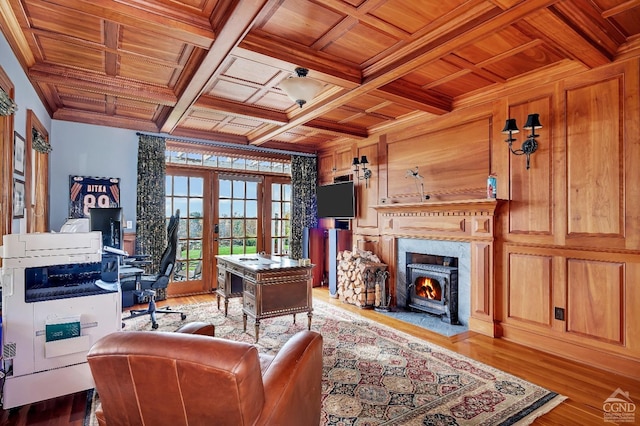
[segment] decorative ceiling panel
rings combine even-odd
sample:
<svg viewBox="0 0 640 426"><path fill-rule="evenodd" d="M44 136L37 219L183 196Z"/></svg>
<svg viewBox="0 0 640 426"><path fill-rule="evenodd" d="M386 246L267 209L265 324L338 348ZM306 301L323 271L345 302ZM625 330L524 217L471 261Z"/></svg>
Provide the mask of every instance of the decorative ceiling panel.
<svg viewBox="0 0 640 426"><path fill-rule="evenodd" d="M78 0L3 0L0 28L52 118L263 146L288 146L308 152L328 144L362 140L404 119L447 114L484 91L497 90L503 85L529 87L532 74L562 73L571 62L586 70L612 63L616 57L640 57L640 2L624 0L501 1L461 0L267 0L223 2L216 0L124 0L99 2ZM308 68L310 77L323 83L322 92L300 109L279 87L280 82L291 75L296 67Z"/></svg>

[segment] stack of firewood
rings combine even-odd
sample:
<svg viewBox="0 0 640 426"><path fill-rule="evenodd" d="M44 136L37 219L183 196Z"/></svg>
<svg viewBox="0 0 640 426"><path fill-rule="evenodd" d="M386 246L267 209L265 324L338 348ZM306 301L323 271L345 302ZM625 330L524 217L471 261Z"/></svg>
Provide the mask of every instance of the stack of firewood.
<svg viewBox="0 0 640 426"><path fill-rule="evenodd" d="M368 307L379 306L381 298L380 291L375 284L375 275L377 271L386 269L386 265L380 262L379 258L371 252L358 250L354 251L345 250L339 253L337 257L337 294L339 299L343 302L355 305L359 307ZM370 288L367 292L366 283L367 278L370 280Z"/></svg>

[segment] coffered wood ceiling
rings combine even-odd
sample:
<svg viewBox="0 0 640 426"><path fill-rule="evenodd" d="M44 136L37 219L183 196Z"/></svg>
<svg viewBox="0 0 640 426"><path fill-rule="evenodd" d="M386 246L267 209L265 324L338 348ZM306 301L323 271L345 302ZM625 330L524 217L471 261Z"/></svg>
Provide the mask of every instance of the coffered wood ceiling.
<svg viewBox="0 0 640 426"><path fill-rule="evenodd" d="M172 134L179 136L310 152L346 140L358 140L414 118L445 114L468 103L481 101L487 93L520 84L533 85L545 75L575 72L604 65L640 49L640 0L285 0L93 0L0 0L0 27L52 117L56 119ZM310 69L309 77L325 83L322 93L301 109L277 87L298 65Z"/></svg>

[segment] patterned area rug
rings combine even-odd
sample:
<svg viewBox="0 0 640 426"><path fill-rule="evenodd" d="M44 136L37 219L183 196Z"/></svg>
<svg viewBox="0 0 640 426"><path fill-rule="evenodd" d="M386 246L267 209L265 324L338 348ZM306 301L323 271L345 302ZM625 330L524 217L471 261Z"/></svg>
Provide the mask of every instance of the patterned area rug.
<svg viewBox="0 0 640 426"><path fill-rule="evenodd" d="M324 365L321 425L356 425L360 426L387 425L499 425L529 424L537 417L549 411L563 401L564 397L518 378L450 351L315 299L312 329L322 334L324 339ZM228 318L212 303L175 307L188 315L186 322L198 320L213 323L216 328L216 336L254 344L253 325L249 324L247 333L243 332L240 299L231 299ZM307 327L307 316L299 313L295 325L291 316L261 320L258 350L267 353L274 353L295 333ZM159 331L173 331L184 323L178 315L158 315ZM152 330L147 316L126 321L125 330Z"/></svg>

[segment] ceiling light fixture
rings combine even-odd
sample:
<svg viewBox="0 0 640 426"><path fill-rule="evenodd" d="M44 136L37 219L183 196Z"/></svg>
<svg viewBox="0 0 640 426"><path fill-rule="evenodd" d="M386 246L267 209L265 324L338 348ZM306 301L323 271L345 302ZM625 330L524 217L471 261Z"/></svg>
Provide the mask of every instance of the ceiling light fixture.
<svg viewBox="0 0 640 426"><path fill-rule="evenodd" d="M292 76L284 80L280 83L280 88L295 102L302 108L304 104L312 100L319 92L323 86L320 82L307 77L308 69L299 67L295 69L296 76Z"/></svg>

